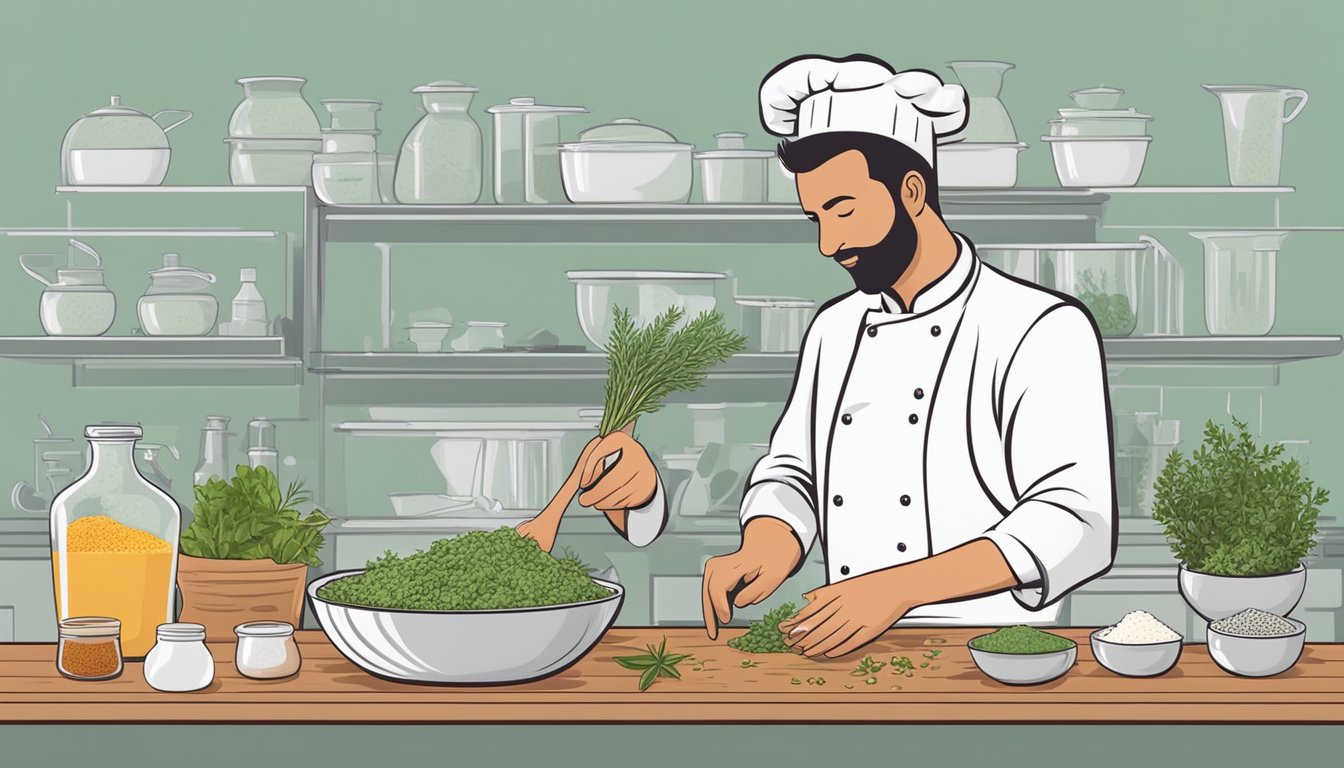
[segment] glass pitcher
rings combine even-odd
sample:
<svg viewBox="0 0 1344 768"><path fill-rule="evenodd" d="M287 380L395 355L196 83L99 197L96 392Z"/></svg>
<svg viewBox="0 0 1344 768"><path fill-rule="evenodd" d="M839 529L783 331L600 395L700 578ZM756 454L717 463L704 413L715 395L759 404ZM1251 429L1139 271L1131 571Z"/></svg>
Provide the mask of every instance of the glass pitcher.
<svg viewBox="0 0 1344 768"><path fill-rule="evenodd" d="M403 141L394 183L395 199L404 204L472 204L479 200L482 190L483 160L483 140L480 128L467 111L478 88L455 81L438 81L412 90L421 96L426 114Z"/></svg>
<svg viewBox="0 0 1344 768"><path fill-rule="evenodd" d="M135 463L135 444L144 436L139 426L102 425L86 427L85 435L92 447L92 461L86 474L59 494L52 504L50 517L53 570L57 620L81 616L107 616L121 620L123 648L126 657L143 657L154 645L156 626L173 621L176 570L181 513L175 501L140 474Z"/></svg>
<svg viewBox="0 0 1344 768"><path fill-rule="evenodd" d="M1230 184L1234 186L1275 186L1279 185L1282 153L1283 126L1295 119L1306 105L1308 98L1307 92L1299 89L1263 86L1202 85L1204 89L1218 97L1222 108ZM1285 116L1287 102L1297 100L1293 109Z"/></svg>
<svg viewBox="0 0 1344 768"><path fill-rule="evenodd" d="M967 93L969 104L969 115L967 124L960 137L963 142L986 143L1017 143L1017 137L1010 116L1000 98L1004 75L1016 66L1007 62L963 60L947 62Z"/></svg>
<svg viewBox="0 0 1344 768"><path fill-rule="evenodd" d="M562 183L558 146L560 142L560 116L568 114L588 113L587 108L539 105L533 97L515 97L507 104L490 107L487 112L493 115L494 135L494 157L493 161L495 202L502 204L538 204L566 202Z"/></svg>

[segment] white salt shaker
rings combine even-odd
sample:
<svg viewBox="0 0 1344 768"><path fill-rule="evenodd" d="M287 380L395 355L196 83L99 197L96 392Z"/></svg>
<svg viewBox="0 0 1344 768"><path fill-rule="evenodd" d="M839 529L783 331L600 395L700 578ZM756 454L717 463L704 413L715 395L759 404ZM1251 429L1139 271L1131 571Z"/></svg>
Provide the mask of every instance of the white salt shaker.
<svg viewBox="0 0 1344 768"><path fill-rule="evenodd" d="M205 645L205 628L202 624L184 623L159 624L156 632L157 642L145 658L144 671L146 682L154 689L167 692L186 692L204 689L214 680L214 661Z"/></svg>
<svg viewBox="0 0 1344 768"><path fill-rule="evenodd" d="M234 628L238 639L235 656L235 663L239 673L246 677L256 679L275 679L287 677L298 673L301 663L299 650L293 636L294 626L283 622L260 621L242 624Z"/></svg>

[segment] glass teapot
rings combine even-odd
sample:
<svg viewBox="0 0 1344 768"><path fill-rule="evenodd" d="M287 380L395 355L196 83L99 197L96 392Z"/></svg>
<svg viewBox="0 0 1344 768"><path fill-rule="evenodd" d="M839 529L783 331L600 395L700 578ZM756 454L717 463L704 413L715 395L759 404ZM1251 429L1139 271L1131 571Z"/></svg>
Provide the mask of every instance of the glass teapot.
<svg viewBox="0 0 1344 768"><path fill-rule="evenodd" d="M169 109L150 114L121 104L120 96L111 96L109 105L84 115L68 128L61 150L62 183L76 185L157 185L162 183L167 174L171 148L167 133L191 119L194 113L186 110ZM181 117L165 126L159 122L160 117L169 115Z"/></svg>
<svg viewBox="0 0 1344 768"><path fill-rule="evenodd" d="M111 328L115 317L115 295L107 288L100 257L94 249L80 241L71 238L69 246L93 258L94 266L77 266L72 252L67 258L67 266L55 268L56 278L54 282L28 262L33 257L44 256L54 262L53 254L23 254L18 259L24 272L44 286L39 305L39 318L46 334L56 336L101 336Z"/></svg>

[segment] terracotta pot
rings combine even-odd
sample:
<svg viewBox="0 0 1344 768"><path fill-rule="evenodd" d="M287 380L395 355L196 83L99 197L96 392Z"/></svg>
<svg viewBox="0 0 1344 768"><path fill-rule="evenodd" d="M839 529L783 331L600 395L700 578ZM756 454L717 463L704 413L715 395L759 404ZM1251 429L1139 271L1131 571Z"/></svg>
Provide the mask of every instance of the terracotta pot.
<svg viewBox="0 0 1344 768"><path fill-rule="evenodd" d="M182 595L183 607L179 621L204 624L208 641L235 641L234 627L245 622L264 620L287 622L297 628L301 627L304 591L308 568L306 564L277 564L271 560L220 560L180 555L178 563L178 585Z"/></svg>

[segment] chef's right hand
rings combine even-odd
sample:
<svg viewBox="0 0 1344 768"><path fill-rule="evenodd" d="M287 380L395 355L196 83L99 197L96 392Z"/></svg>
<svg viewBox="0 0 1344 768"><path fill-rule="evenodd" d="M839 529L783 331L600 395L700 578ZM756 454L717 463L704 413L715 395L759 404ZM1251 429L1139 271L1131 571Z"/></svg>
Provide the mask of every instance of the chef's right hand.
<svg viewBox="0 0 1344 768"><path fill-rule="evenodd" d="M702 595L705 626L709 639L716 639L718 625L731 622L733 605L743 608L760 602L776 591L789 577L803 555L796 536L786 523L770 517L758 517L750 520L744 530L741 544L737 552L709 559L706 564L702 584ZM735 590L737 595L730 601L730 597Z"/></svg>

